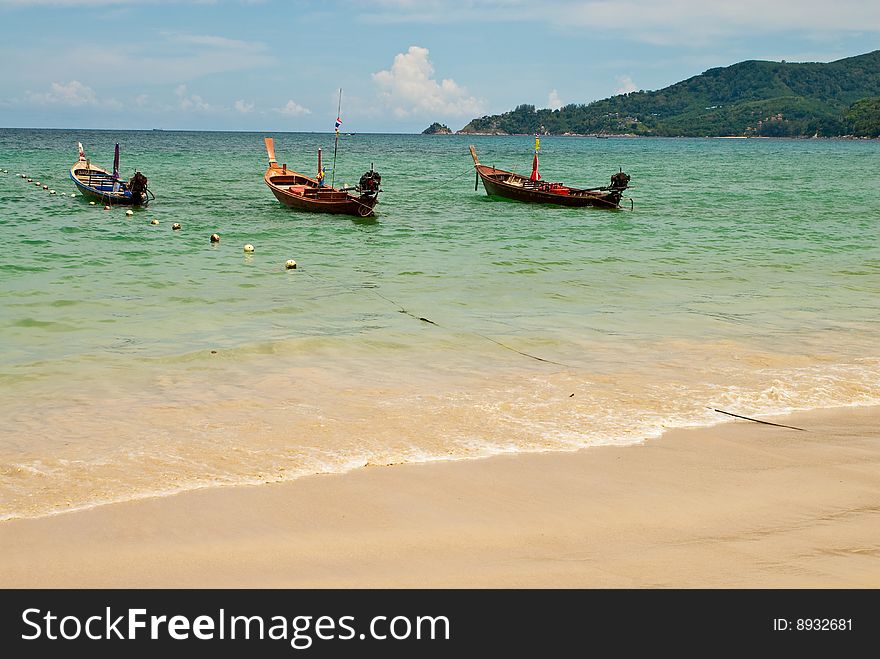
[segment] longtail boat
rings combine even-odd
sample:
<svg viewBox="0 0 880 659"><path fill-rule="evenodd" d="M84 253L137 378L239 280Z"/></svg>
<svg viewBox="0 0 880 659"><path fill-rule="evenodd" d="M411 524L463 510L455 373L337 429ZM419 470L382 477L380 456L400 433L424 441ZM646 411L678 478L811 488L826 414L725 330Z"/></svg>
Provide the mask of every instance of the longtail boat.
<svg viewBox="0 0 880 659"><path fill-rule="evenodd" d="M275 157L274 139L266 136L265 140L269 164L264 176L265 183L282 204L302 211L353 215L361 217L373 217L380 190L381 176L371 168L361 177L357 187L336 188L324 183L324 169L322 163L322 150L318 148L318 166L317 173L314 178L287 168L286 164L279 165Z"/></svg>
<svg viewBox="0 0 880 659"><path fill-rule="evenodd" d="M606 208L619 208L623 193L628 186L631 177L621 170L611 176L610 185L596 188L576 188L559 183L542 180L538 170L538 157L539 141L536 137L536 145L531 176L525 176L481 164L473 145L469 146L477 176L475 183L475 192L481 179L487 195L502 197L524 202L552 204L575 207L592 206Z"/></svg>
<svg viewBox="0 0 880 659"><path fill-rule="evenodd" d="M112 173L96 165L86 158L82 144L78 143L79 156L77 162L70 168L70 177L78 190L87 198L110 205L146 205L154 196L147 186L148 181L145 175L137 171L127 182L119 179L119 143L115 145L114 164Z"/></svg>

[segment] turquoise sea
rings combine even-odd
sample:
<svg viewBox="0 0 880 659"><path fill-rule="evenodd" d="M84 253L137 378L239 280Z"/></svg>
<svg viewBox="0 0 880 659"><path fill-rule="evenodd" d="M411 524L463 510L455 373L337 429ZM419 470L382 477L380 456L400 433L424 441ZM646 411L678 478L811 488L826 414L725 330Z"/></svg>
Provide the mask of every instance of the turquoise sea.
<svg viewBox="0 0 880 659"><path fill-rule="evenodd" d="M261 134L154 131L0 130L0 355L0 519L40 516L110 502L220 485L269 482L368 466L643 442L670 428L730 421L714 408L761 418L794 410L880 403L880 141L546 137L540 141L543 178L583 186L604 185L620 166L631 175L632 209L616 211L527 205L489 198L475 184L468 144L474 143L483 163L529 172L533 138L354 134L340 139L334 182L352 184L374 163L383 187L375 220L305 214L280 206L261 180L267 163ZM67 178L80 141L93 162L112 168L113 144L120 142L123 175L144 171L157 199L128 217L123 209L88 205ZM274 134L278 161L312 173L319 145L332 165L333 134Z"/></svg>

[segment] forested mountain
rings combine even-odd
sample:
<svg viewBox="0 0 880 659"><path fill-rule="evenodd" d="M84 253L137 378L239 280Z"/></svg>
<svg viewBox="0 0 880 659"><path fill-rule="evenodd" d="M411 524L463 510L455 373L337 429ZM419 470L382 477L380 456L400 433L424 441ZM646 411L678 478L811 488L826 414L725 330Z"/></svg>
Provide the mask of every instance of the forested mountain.
<svg viewBox="0 0 880 659"><path fill-rule="evenodd" d="M471 120L460 133L543 134L627 134L669 136L711 136L734 135L787 136L834 136L850 134L877 136L880 130L880 55L879 51L827 63L798 63L759 61L746 61L727 67L710 69L699 75L657 91L637 91L586 104L570 104L557 110L537 109L531 105L520 105L513 111Z"/></svg>

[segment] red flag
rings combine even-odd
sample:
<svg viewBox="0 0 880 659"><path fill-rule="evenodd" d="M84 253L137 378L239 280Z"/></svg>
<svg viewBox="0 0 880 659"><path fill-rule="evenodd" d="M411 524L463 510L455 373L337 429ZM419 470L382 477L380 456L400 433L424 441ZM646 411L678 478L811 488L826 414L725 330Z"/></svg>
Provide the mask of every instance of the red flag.
<svg viewBox="0 0 880 659"><path fill-rule="evenodd" d="M534 156L532 174L531 172L530 180L536 181L540 179L540 175L538 171L538 156L536 151Z"/></svg>

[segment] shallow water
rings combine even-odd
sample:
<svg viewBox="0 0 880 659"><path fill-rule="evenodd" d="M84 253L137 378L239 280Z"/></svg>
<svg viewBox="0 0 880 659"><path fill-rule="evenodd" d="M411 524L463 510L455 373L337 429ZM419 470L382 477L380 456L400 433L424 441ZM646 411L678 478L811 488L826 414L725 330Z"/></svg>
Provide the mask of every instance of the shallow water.
<svg viewBox="0 0 880 659"><path fill-rule="evenodd" d="M381 464L645 441L667 428L724 421L714 408L755 416L821 407L880 403L880 145L877 141L544 138L540 149L543 178L578 185L603 185L620 166L631 175L634 210L569 209L493 200L475 185L467 144L474 143L483 163L528 172L532 138L392 135L342 136L334 182L353 184L374 162L384 187L374 221L297 213L278 204L261 180L266 161L261 134L224 133L1 130L0 140L0 230L4 248L0 267L0 518L35 516L107 502L228 483L260 482ZM67 174L79 140L95 163L111 166L114 142L121 142L123 175L144 171L157 200L131 217L75 198ZM275 134L277 156L292 168L312 172L318 145L332 155L332 134ZM21 178L22 172L58 191L54 196Z"/></svg>

